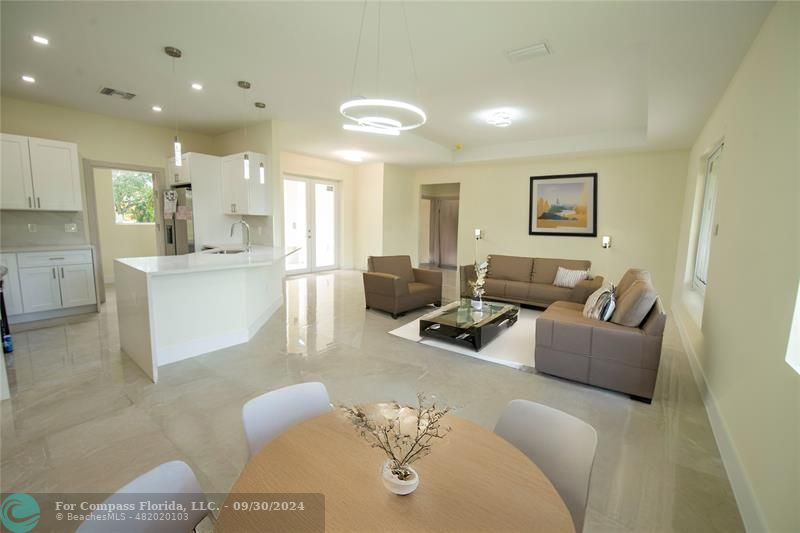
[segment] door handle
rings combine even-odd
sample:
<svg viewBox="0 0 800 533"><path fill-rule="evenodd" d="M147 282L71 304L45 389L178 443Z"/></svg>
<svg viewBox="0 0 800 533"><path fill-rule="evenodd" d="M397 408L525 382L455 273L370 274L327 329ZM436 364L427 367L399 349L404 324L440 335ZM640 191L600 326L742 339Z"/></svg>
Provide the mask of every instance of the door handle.
<svg viewBox="0 0 800 533"><path fill-rule="evenodd" d="M51 270L53 277L53 279L56 279L56 269L54 266Z"/></svg>
<svg viewBox="0 0 800 533"><path fill-rule="evenodd" d="M31 208L32 206L32 199L29 195L28 200L28 207Z"/></svg>
<svg viewBox="0 0 800 533"><path fill-rule="evenodd" d="M65 275L64 267L61 267L61 278L64 279Z"/></svg>
<svg viewBox="0 0 800 533"><path fill-rule="evenodd" d="M40 208L41 208L41 206L40 197L37 197L37 207Z"/></svg>

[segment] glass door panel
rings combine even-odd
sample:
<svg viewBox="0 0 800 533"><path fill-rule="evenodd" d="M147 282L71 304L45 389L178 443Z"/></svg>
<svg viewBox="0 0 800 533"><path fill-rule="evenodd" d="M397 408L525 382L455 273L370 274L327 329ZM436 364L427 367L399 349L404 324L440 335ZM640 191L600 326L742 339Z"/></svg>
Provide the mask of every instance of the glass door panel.
<svg viewBox="0 0 800 533"><path fill-rule="evenodd" d="M334 268L336 264L336 191L333 184L316 182L314 188L314 269Z"/></svg>
<svg viewBox="0 0 800 533"><path fill-rule="evenodd" d="M284 179L284 230L285 236L284 241L287 248L297 247L301 249L286 258L286 270L290 272L303 272L309 270L310 260L309 236L308 183L302 180Z"/></svg>

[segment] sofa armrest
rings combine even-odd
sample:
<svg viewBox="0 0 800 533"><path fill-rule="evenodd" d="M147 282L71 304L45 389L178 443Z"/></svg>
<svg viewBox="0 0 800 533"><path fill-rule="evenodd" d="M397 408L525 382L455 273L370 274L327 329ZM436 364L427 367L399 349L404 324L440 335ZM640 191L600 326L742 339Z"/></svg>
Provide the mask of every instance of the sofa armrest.
<svg viewBox="0 0 800 533"><path fill-rule="evenodd" d="M402 281L400 277L391 274L374 272L364 272L363 277L365 292L370 293L375 293L390 296L402 296L408 294L408 284Z"/></svg>
<svg viewBox="0 0 800 533"><path fill-rule="evenodd" d="M441 287L443 283L443 275L441 271L436 271L424 269L414 268L412 270L414 275L415 281L418 282L437 287Z"/></svg>
<svg viewBox="0 0 800 533"><path fill-rule="evenodd" d="M460 293L461 297L468 298L472 297L472 289L469 284L469 281L474 281L478 278L475 272L475 268L473 264L468 265L463 265L459 268L460 274Z"/></svg>
<svg viewBox="0 0 800 533"><path fill-rule="evenodd" d="M594 278L582 280L573 288L568 301L584 304L590 295L603 285L604 279L602 276L595 276Z"/></svg>

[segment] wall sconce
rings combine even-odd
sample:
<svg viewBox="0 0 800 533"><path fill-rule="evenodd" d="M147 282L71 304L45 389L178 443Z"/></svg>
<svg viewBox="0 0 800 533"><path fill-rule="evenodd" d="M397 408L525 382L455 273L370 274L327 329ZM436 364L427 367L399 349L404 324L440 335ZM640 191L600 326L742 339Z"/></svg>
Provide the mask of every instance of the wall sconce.
<svg viewBox="0 0 800 533"><path fill-rule="evenodd" d="M602 237L602 248L607 249L611 247L611 236L605 235L603 236Z"/></svg>
<svg viewBox="0 0 800 533"><path fill-rule="evenodd" d="M474 232L474 236L476 240L479 240L483 238L483 234L481 229L475 229Z"/></svg>

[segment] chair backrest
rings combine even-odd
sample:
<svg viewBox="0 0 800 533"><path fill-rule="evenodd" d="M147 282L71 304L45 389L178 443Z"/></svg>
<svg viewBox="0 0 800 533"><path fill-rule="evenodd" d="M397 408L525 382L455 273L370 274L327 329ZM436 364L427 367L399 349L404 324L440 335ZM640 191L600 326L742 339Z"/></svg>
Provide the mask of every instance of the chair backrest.
<svg viewBox="0 0 800 533"><path fill-rule="evenodd" d="M308 382L289 386L266 393L248 401L243 407L242 412L243 423L251 458L266 444L288 428L296 424L325 413L331 410L329 395L324 385L318 382Z"/></svg>
<svg viewBox="0 0 800 533"><path fill-rule="evenodd" d="M571 415L544 405L525 400L513 400L505 408L495 428L495 433L507 440L531 459L544 473L550 480L565 502L572 516L576 531L581 533L583 526L590 479L597 443L597 434L592 426Z"/></svg>
<svg viewBox="0 0 800 533"><path fill-rule="evenodd" d="M398 255L396 256L370 256L368 259L368 268L370 272L386 273L398 276L407 283L415 281L410 256L404 255Z"/></svg>
<svg viewBox="0 0 800 533"><path fill-rule="evenodd" d="M191 467L183 461L172 461L159 466L133 480L105 500L104 504L133 504L138 512L140 502L160 503L167 499L183 505L186 510L185 520L158 520L156 515L152 521L134 520L135 512L127 512L128 519L124 521L115 521L88 519L76 530L80 533L98 533L112 531L122 533L167 533L192 531L207 514L207 510L197 509L193 502L207 501ZM107 515L107 511L94 511L92 515Z"/></svg>

